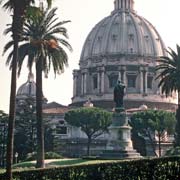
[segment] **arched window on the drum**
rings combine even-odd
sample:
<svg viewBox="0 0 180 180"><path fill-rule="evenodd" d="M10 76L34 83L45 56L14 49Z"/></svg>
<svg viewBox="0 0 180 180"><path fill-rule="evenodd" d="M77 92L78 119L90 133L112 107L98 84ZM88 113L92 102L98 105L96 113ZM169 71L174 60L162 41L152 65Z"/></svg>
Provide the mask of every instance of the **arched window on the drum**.
<svg viewBox="0 0 180 180"><path fill-rule="evenodd" d="M93 77L93 89L97 89L98 85L98 80L97 75L96 73Z"/></svg>
<svg viewBox="0 0 180 180"><path fill-rule="evenodd" d="M113 74L109 75L109 88L111 88L115 87L115 86L117 83L118 79L118 75L116 74Z"/></svg>

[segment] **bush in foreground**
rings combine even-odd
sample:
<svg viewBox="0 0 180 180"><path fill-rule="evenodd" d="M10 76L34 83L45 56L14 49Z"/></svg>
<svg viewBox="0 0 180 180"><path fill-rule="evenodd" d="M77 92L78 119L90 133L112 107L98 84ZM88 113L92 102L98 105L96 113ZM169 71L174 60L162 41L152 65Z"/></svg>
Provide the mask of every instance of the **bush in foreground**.
<svg viewBox="0 0 180 180"><path fill-rule="evenodd" d="M170 179L176 180L180 180L180 157L167 157L165 158L159 158L147 159L135 160L119 161L115 161L110 163L94 164L74 166L55 168L44 169L40 169L25 171L14 172L13 175L14 180L172 180ZM0 180L6 180L5 176L0 175Z"/></svg>

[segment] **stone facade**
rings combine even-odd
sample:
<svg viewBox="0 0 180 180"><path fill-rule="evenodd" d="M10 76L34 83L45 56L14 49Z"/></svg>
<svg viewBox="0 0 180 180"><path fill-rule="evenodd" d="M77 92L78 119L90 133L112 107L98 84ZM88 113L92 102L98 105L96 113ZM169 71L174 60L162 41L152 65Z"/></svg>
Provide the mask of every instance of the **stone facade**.
<svg viewBox="0 0 180 180"><path fill-rule="evenodd" d="M156 74L155 69L159 56L166 55L165 46L160 36L157 31L151 23L136 13L133 8L134 0L115 0L115 6L110 16L104 18L103 20L96 24L87 37L82 50L80 60L80 69L73 72L74 85L72 101L72 105L78 106L83 104L89 98L98 106L104 107L104 102L108 102L113 108L113 88L119 78L123 81L126 86L125 105L127 109L132 108L136 108L143 104L148 104L148 107L164 109L174 109L176 102L176 94L174 94L170 97L166 98L158 87L158 81L155 80Z"/></svg>
<svg viewBox="0 0 180 180"><path fill-rule="evenodd" d="M69 126L64 120L64 113L70 109L75 107L82 107L85 102L90 98L94 106L101 107L106 109L112 111L115 106L113 99L113 89L119 77L126 86L124 101L125 107L130 116L131 113L141 110L142 105L147 105L148 108L153 108L169 110L174 110L176 107L176 94L173 94L167 98L161 93L161 89L157 87L159 82L155 80L156 73L155 70L159 56L166 55L165 46L159 34L152 24L144 18L138 15L134 10L134 0L114 0L114 9L108 17L106 17L94 26L86 39L82 50L79 64L80 68L73 71L73 91L72 104L69 106L65 106L55 103L51 103L47 104L47 100L44 97L44 114L46 119L50 121L53 129L54 129L56 138L58 139L59 145L55 151L60 152L67 156L78 156L86 154L86 148L87 136L78 128ZM17 93L17 104L22 102L29 96L35 97L36 86L32 76L29 76L28 81L20 87ZM108 134L104 134L92 142L91 154L98 154L105 150L108 138ZM144 148L139 150L144 155L151 155L151 149L146 140L142 139L136 141L134 144L136 149L140 146ZM171 145L172 141L163 144L165 149Z"/></svg>

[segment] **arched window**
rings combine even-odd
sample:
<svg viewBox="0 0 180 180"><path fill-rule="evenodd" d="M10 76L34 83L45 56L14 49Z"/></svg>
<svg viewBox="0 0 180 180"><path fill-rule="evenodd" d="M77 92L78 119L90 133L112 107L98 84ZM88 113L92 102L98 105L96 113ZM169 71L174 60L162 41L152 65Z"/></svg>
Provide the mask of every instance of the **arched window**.
<svg viewBox="0 0 180 180"><path fill-rule="evenodd" d="M152 89L153 76L152 78L152 76L148 76L147 79L147 87L148 89Z"/></svg>
<svg viewBox="0 0 180 180"><path fill-rule="evenodd" d="M134 75L127 75L127 80L128 82L127 83L129 88L136 88L136 77L138 76Z"/></svg>
<svg viewBox="0 0 180 180"><path fill-rule="evenodd" d="M117 85L118 75L114 74L111 74L109 77L109 87L111 88L115 87L116 83Z"/></svg>
<svg viewBox="0 0 180 180"><path fill-rule="evenodd" d="M97 89L98 84L97 75L94 75L93 78L93 89Z"/></svg>
<svg viewBox="0 0 180 180"><path fill-rule="evenodd" d="M67 135L67 126L65 124L64 120L60 120L58 125L56 127L56 134L59 135Z"/></svg>

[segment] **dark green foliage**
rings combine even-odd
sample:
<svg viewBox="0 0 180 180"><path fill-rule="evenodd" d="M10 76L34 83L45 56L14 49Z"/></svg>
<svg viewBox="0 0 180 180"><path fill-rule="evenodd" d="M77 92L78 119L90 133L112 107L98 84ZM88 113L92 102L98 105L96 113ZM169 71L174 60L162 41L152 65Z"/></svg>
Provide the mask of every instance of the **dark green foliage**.
<svg viewBox="0 0 180 180"><path fill-rule="evenodd" d="M166 56L160 57L160 60L158 60L159 65L156 68L157 73L158 75L156 79L160 79L159 86L162 90L162 93L165 93L167 97L168 96L171 95L176 92L178 96L178 107L176 113L176 123L175 142L175 146L180 146L180 78L179 80L180 74L180 47L178 44L176 47L176 51L175 51L170 48L167 51L167 52L169 56Z"/></svg>
<svg viewBox="0 0 180 180"><path fill-rule="evenodd" d="M165 155L168 156L175 156L180 155L180 147L178 146L176 147L174 147L168 150L167 151Z"/></svg>
<svg viewBox="0 0 180 180"><path fill-rule="evenodd" d="M169 112L161 110L149 110L145 111L133 114L131 118L131 124L136 130L145 135L148 128L150 128L151 131L158 131L158 132L163 134L164 131L166 131L169 133L173 133L174 131L175 117L174 113Z"/></svg>
<svg viewBox="0 0 180 180"><path fill-rule="evenodd" d="M59 159L63 157L59 154L54 152L46 152L45 155L45 159ZM26 159L26 161L31 161L36 159L37 157L37 153L32 153L28 154L28 155Z"/></svg>
<svg viewBox="0 0 180 180"><path fill-rule="evenodd" d="M85 108L80 108L69 111L65 114L65 119L70 125L78 127L81 127L82 131L84 131L87 135L91 135L95 138L104 132L107 131L107 127L110 125L112 116L111 117L111 113L99 108L87 108L83 107Z"/></svg>
<svg viewBox="0 0 180 180"><path fill-rule="evenodd" d="M169 134L174 134L175 128L175 123L176 121L174 113L169 112L161 110L146 110L148 111L139 112L132 115L130 124L133 128L133 133L135 133L139 135L144 137L144 136L148 137L148 138L154 150L155 153L155 150L154 137L155 131L158 138L159 150L159 155L161 155L161 143L165 137L166 136L166 132Z"/></svg>
<svg viewBox="0 0 180 180"><path fill-rule="evenodd" d="M80 127L82 131L86 134L88 138L87 149L87 155L91 155L88 153L90 153L89 149L90 147L91 141L101 135L105 132L108 132L108 128L110 125L112 121L112 114L109 112L99 108L90 107L92 108L86 107L82 107L84 108L80 108L69 111L65 114L65 120L71 125L76 127Z"/></svg>
<svg viewBox="0 0 180 180"><path fill-rule="evenodd" d="M35 105L35 99L31 97L28 97L28 98L20 103L19 102L18 108L16 114L15 132L14 139L14 153L16 152L19 154L18 159L19 161L24 160L27 154L32 152L36 151L36 140L35 136L36 132L36 124Z"/></svg>
<svg viewBox="0 0 180 180"><path fill-rule="evenodd" d="M14 180L176 180L180 179L180 157L167 157L165 158L144 159L138 160L134 160L118 161L99 164L94 164L74 166L55 168L42 169L25 171L17 171L13 173ZM6 178L0 173L0 180L4 180Z"/></svg>
<svg viewBox="0 0 180 180"><path fill-rule="evenodd" d="M7 129L8 119L8 115L2 111L0 109L0 167L4 167L5 165L5 157L7 137Z"/></svg>

